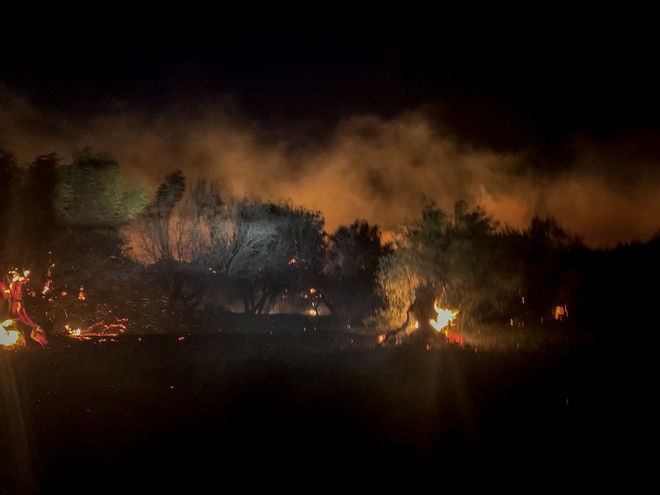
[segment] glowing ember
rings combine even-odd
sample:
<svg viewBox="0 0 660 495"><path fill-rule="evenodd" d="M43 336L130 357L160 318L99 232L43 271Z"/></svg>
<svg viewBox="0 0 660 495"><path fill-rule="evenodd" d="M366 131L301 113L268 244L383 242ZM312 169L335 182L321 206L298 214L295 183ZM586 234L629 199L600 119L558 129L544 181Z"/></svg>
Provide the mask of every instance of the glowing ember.
<svg viewBox="0 0 660 495"><path fill-rule="evenodd" d="M9 328L13 328L15 325L15 320L9 319L0 324L0 345L7 347L11 346L17 343L20 337L20 333L16 330L8 330Z"/></svg>
<svg viewBox="0 0 660 495"><path fill-rule="evenodd" d="M429 321L432 326L436 331L441 332L447 327L453 323L459 311L442 308L437 301L434 304L434 308L437 314L437 318L429 320Z"/></svg>
<svg viewBox="0 0 660 495"><path fill-rule="evenodd" d="M82 330L79 328L72 329L70 326L71 325L66 324L65 327L69 335L73 337L77 337L81 336Z"/></svg>
<svg viewBox="0 0 660 495"><path fill-rule="evenodd" d="M554 316L555 320L561 321L565 318L568 317L568 312L567 307L568 306L565 305L561 306L556 306L555 310L554 311Z"/></svg>
<svg viewBox="0 0 660 495"><path fill-rule="evenodd" d="M84 287L82 284L79 289L78 298L80 300L85 300L86 298L84 291Z"/></svg>
<svg viewBox="0 0 660 495"><path fill-rule="evenodd" d="M88 339L92 337L116 337L125 332L126 328L126 319L122 319L117 323L106 323L102 321L99 321L91 325L85 329L78 328L72 329L70 325L65 325L69 337L84 339Z"/></svg>

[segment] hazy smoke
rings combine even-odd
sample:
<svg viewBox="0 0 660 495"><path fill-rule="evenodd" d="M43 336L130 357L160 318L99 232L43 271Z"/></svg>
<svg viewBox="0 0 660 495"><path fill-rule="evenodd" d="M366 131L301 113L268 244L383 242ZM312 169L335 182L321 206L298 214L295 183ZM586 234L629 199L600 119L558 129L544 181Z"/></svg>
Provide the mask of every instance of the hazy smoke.
<svg viewBox="0 0 660 495"><path fill-rule="evenodd" d="M20 95L0 86L0 146L14 154L21 163L28 163L40 155L56 151L66 163L74 152L87 146L115 154L128 181L143 180L155 188L173 169L182 169L191 183L198 177L216 178L222 186L239 195L256 195L265 199L290 199L296 204L322 211L328 231L361 218L388 230L419 215L422 199L432 199L449 212L458 199L481 205L499 221L515 227L524 227L535 213L553 215L570 231L580 234L589 245L611 245L620 241L648 238L658 230L660 181L654 150L640 150L634 137L625 137L604 146L576 138L573 158L552 174L534 173L526 154L506 154L467 146L458 137L440 129L421 113L407 113L389 120L367 115L351 116L331 131L322 142L311 142L301 147L281 136L277 139L256 124L216 104L200 108L169 107L158 115L146 115L120 106L88 119L66 118L41 111Z"/></svg>

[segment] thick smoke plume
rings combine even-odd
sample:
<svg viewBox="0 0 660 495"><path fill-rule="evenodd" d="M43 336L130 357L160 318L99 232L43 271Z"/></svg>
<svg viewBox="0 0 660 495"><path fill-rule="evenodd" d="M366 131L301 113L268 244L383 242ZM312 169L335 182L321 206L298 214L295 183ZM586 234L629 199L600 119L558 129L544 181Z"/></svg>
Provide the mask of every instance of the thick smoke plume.
<svg viewBox="0 0 660 495"><path fill-rule="evenodd" d="M115 154L128 181L144 181L154 188L174 169L182 169L191 183L200 177L217 180L222 187L238 195L255 195L264 199L285 200L323 212L328 232L357 219L364 219L386 231L419 216L422 201L431 199L450 212L455 201L462 199L473 205L482 205L499 222L518 228L527 226L533 215L554 215L567 230L581 236L589 246L612 246L619 242L648 239L660 228L660 180L655 153L640 151L635 137L621 137L605 146L576 137L569 163L560 163L552 173L540 173L531 163L535 151L504 153L470 145L420 112L407 112L389 120L371 115L351 115L327 132L324 138L306 142L265 128L218 103L195 107L173 105L154 116L118 104L86 118L64 117L62 112L43 111L16 92L0 87L0 147L14 154L23 165L43 154L57 152L65 164L77 150L87 147Z"/></svg>

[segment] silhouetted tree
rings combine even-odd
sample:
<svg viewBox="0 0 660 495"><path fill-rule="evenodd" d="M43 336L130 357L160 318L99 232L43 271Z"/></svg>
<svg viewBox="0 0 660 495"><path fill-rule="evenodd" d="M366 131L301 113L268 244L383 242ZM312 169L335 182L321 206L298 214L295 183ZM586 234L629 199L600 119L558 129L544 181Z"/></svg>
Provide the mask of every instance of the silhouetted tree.
<svg viewBox="0 0 660 495"><path fill-rule="evenodd" d="M57 221L54 206L55 192L57 185L57 169L60 160L56 153L40 156L31 163L26 172L26 179L21 195L21 233L19 245L22 256L22 266L27 266L45 273L51 260L51 251L56 241L62 234L62 230Z"/></svg>
<svg viewBox="0 0 660 495"><path fill-rule="evenodd" d="M184 196L186 184L185 177L181 170L175 170L166 176L165 180L158 188L152 201L136 219L135 229L143 254L152 262L162 262L174 259L173 252L172 224L175 220L173 216L175 208Z"/></svg>
<svg viewBox="0 0 660 495"><path fill-rule="evenodd" d="M239 286L246 313L257 314L267 313L271 311L279 295L285 290L291 293L306 289L316 281L322 267L323 251L324 221L320 213L287 203L277 203L243 199L237 203L230 221L219 227L225 232L216 239L226 239L229 243L225 245L216 242L212 247L210 265L215 272L223 273Z"/></svg>
<svg viewBox="0 0 660 495"><path fill-rule="evenodd" d="M16 263L11 259L16 253L16 242L20 232L17 226L20 225L16 220L16 216L18 212L18 199L22 190L20 170L13 155L7 151L0 148L0 183L3 189L2 200L0 203L0 232L2 232L6 240L0 244L0 255L4 263Z"/></svg>
<svg viewBox="0 0 660 495"><path fill-rule="evenodd" d="M378 227L363 220L357 220L349 226L341 226L329 237L321 286L321 293L324 302L333 314L342 318L349 324L361 324L369 315L382 306L382 301L377 292L376 276L380 259L391 249L381 244L381 233Z"/></svg>

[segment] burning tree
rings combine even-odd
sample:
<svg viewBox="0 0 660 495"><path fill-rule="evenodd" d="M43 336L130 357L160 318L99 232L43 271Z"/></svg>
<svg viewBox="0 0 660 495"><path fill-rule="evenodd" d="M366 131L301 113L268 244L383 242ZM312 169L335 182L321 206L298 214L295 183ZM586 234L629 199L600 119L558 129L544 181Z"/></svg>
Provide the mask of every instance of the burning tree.
<svg viewBox="0 0 660 495"><path fill-rule="evenodd" d="M0 343L5 346L15 344L19 339L20 333L12 328L17 328L19 323L30 330L30 338L41 345L43 347L47 347L49 343L46 333L43 328L33 321L26 311L23 299L23 286L29 281L29 271L20 272L16 269L12 269L7 273L6 282L0 282L0 291L7 302L13 319L6 320L2 323L0 331Z"/></svg>
<svg viewBox="0 0 660 495"><path fill-rule="evenodd" d="M460 201L455 204L453 217L447 214L432 202L425 205L419 220L400 229L394 250L380 262L377 279L380 291L387 305L372 316L371 323L389 329L391 335L403 335L413 333L420 338L434 338L438 333L432 323L438 316L437 309L460 308L462 325L467 325L471 322L486 317L498 308L501 303L514 297L517 290L518 273L509 267L503 238L498 231L498 224L480 207L470 209L465 202Z"/></svg>

